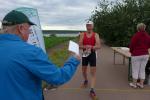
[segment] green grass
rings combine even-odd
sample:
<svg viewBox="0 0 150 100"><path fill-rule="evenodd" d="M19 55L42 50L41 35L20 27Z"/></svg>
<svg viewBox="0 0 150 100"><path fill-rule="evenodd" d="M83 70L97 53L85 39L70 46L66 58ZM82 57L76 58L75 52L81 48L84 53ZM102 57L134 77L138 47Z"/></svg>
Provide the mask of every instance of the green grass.
<svg viewBox="0 0 150 100"><path fill-rule="evenodd" d="M53 51L49 54L49 58L51 61L53 63L59 67L63 66L65 61L66 61L69 56L69 53L67 49L67 45L64 45L64 47L60 49L56 49L52 50ZM48 85L44 80L42 83L42 88L44 88L48 86Z"/></svg>
<svg viewBox="0 0 150 100"><path fill-rule="evenodd" d="M68 43L66 43L67 41L72 40L77 41L77 38L71 37L58 37L52 36L54 37L44 37L45 45L46 49L52 48L51 49L51 50L48 56L50 57L48 58L52 61L51 62L55 64L59 67L63 66L63 65L68 58L69 56L69 51L67 50L68 46ZM47 86L47 83L43 81L42 84L42 86L43 88ZM59 47L57 48L53 48L54 46L59 45L61 44L62 45L60 49Z"/></svg>
<svg viewBox="0 0 150 100"><path fill-rule="evenodd" d="M61 43L65 43L63 42L74 39L74 37L60 37L52 36L50 37L44 37L44 40L46 49L51 48Z"/></svg>
<svg viewBox="0 0 150 100"><path fill-rule="evenodd" d="M52 51L52 52L49 56L50 60L55 64L60 67L61 65L62 67L65 61L66 61L69 56L69 53L66 46L63 46L65 47Z"/></svg>
<svg viewBox="0 0 150 100"><path fill-rule="evenodd" d="M50 37L44 37L45 45L46 49L52 48L50 49L52 49L49 54L49 57L52 62L58 66L63 66L63 65L65 61L69 56L69 51L67 50L68 46L68 42L66 41L72 40L76 42L77 42L77 38L73 37L59 37L54 36ZM61 44L60 48L59 46L55 48L53 48L54 46L59 45Z"/></svg>

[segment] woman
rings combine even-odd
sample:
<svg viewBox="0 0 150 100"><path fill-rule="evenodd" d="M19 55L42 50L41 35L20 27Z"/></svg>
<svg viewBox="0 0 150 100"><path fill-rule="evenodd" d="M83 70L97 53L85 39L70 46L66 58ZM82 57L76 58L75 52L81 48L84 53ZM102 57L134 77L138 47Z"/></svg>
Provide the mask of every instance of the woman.
<svg viewBox="0 0 150 100"><path fill-rule="evenodd" d="M132 36L131 42L129 47L130 49L131 54L132 58L131 56L132 68L132 74L133 82L128 84L130 85L130 86L134 88L141 87L139 88L144 88L144 85L143 85L145 78L145 69L147 62L149 58L149 55L148 50L150 47L150 37L146 31L145 32L146 25L143 23L141 23L137 25L137 31L133 37ZM140 82L137 82L137 79L140 79Z"/></svg>

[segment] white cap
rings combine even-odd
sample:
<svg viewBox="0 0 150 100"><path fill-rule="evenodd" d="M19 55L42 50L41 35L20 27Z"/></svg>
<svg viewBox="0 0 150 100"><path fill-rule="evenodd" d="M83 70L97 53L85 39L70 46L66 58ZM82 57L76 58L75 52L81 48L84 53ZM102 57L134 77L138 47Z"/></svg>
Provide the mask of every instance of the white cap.
<svg viewBox="0 0 150 100"><path fill-rule="evenodd" d="M93 26L93 22L91 21L89 21L85 24L92 24Z"/></svg>

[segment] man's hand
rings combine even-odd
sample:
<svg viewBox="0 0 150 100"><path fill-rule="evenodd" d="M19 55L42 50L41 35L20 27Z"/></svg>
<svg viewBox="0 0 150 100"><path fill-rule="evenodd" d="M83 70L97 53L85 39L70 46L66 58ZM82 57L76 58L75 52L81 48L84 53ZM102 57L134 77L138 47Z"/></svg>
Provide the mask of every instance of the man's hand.
<svg viewBox="0 0 150 100"><path fill-rule="evenodd" d="M80 55L79 55L75 53L70 51L70 54L76 58L80 61L81 59Z"/></svg>
<svg viewBox="0 0 150 100"><path fill-rule="evenodd" d="M87 50L92 49L92 46L90 45L86 45L85 47Z"/></svg>

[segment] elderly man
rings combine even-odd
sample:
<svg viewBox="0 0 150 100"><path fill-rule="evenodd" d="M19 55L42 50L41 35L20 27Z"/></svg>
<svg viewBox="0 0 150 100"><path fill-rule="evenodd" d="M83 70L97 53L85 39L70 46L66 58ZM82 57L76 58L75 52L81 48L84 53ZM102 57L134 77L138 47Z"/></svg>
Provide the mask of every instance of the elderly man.
<svg viewBox="0 0 150 100"><path fill-rule="evenodd" d="M88 83L87 72L87 68L88 64L90 64L91 80L91 86L90 95L93 97L97 96L96 95L94 90L96 79L96 51L98 48L99 50L101 46L100 41L99 35L97 33L93 32L93 28L94 28L93 22L89 21L86 24L87 31L80 34L79 45L80 45L80 49L84 50L83 51L82 60L82 72L84 80L83 85L82 83L82 87L87 87Z"/></svg>
<svg viewBox="0 0 150 100"><path fill-rule="evenodd" d="M0 65L0 99L3 100L42 100L42 95L41 80L43 80L51 84L55 85L59 85L63 84L71 79L71 78L74 74L80 62L80 57L77 55L72 53L72 55L65 63L63 67L59 68L49 61L49 60L46 54L39 48L24 42L28 40L29 34L29 29L31 25L35 25L27 18L27 16L20 12L16 11L10 11L4 18L2 22L2 28L3 32L1 32L0 37L0 60L1 58Z"/></svg>

